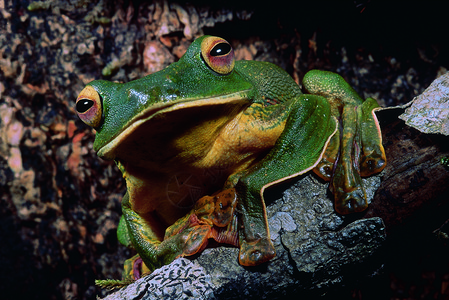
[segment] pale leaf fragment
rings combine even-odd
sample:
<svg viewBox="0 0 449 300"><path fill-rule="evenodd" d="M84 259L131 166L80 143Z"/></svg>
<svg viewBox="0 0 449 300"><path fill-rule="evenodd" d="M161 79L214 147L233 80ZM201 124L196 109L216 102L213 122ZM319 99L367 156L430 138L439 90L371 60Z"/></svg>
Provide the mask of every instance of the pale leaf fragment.
<svg viewBox="0 0 449 300"><path fill-rule="evenodd" d="M424 133L439 133L445 135L449 135L449 72L435 79L430 86L420 95L413 100L411 104L399 118L405 121L407 125L415 128Z"/></svg>

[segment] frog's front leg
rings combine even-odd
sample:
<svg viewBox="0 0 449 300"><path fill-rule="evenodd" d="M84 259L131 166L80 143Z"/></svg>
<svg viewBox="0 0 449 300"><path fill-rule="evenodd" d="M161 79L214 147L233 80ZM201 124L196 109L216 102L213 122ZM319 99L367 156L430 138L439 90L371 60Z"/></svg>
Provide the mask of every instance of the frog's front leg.
<svg viewBox="0 0 449 300"><path fill-rule="evenodd" d="M269 260L275 256L275 250L270 238L265 205L263 195L265 188L284 180L304 173L312 169L320 160L327 144L336 130L336 124L335 119L331 117L330 106L325 98L317 95L302 95L292 101L289 107L284 129L274 147L261 162L256 165L246 174L242 176L236 185L236 189L238 196L238 208L240 224L240 246L239 263L246 266L254 266Z"/></svg>
<svg viewBox="0 0 449 300"><path fill-rule="evenodd" d="M122 208L123 216L131 243L138 253L147 267L152 271L159 267L168 264L178 257L182 255L184 246L186 242L186 237L189 233L187 230L180 234L171 237L163 241L161 241L163 237L159 236L149 224L155 225L157 221L156 218L152 218L151 215L146 215L145 218L140 215L132 209L129 199L128 193L126 193L122 201Z"/></svg>
<svg viewBox="0 0 449 300"><path fill-rule="evenodd" d="M334 194L336 211L342 214L362 211L368 207L366 196L360 176L369 176L381 171L385 167L386 161L385 153L382 144L380 129L374 110L379 107L376 101L370 97L364 101L340 75L326 71L312 70L307 73L303 80L303 85L308 92L326 97L331 105L333 114L340 122L338 138L334 137L326 151L325 158L314 171L321 177L327 180L331 180L330 188Z"/></svg>
<svg viewBox="0 0 449 300"><path fill-rule="evenodd" d="M169 263L179 256L191 256L201 251L207 246L209 237L221 243L225 243L238 246L237 229L235 210L237 205L237 195L234 188L229 188L210 196L204 196L198 200L192 210L165 230L165 235L162 241L148 225L152 221L150 217L144 218L130 208L128 193L122 201L125 229L122 220L119 226L120 230L119 237L121 243L136 248L139 255L128 260L125 264L125 278L140 278L141 268L147 268L147 272L151 272L156 268Z"/></svg>

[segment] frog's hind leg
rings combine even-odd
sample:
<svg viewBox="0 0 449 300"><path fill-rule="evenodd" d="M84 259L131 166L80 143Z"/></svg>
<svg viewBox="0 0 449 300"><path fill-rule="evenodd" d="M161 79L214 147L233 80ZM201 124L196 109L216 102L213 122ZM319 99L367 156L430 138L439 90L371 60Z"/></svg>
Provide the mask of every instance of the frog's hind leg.
<svg viewBox="0 0 449 300"><path fill-rule="evenodd" d="M166 229L165 240L178 235L182 235L185 241L182 251L182 256L190 256L200 252L208 245L208 239L212 238L218 242L238 246L237 229L236 223L237 221L237 216L235 212L237 204L237 195L234 188L229 188L222 191L218 192L211 196L204 196L197 201L193 209L185 216Z"/></svg>
<svg viewBox="0 0 449 300"><path fill-rule="evenodd" d="M340 148L333 174L330 189L334 193L335 203L335 208L338 213L345 214L352 212L359 212L365 210L368 205L366 195L360 175L358 166L360 154L359 140L360 136L357 132L358 129L356 125L357 119L357 108L354 106L344 106L342 116L342 127Z"/></svg>
<svg viewBox="0 0 449 300"><path fill-rule="evenodd" d="M379 124L373 110L379 106L374 98L369 98L360 105L356 106L348 105L344 107L342 116L343 132L341 139L340 155L338 159L332 181L331 186L335 199L335 207L338 213L345 214L364 211L368 206L366 196L361 177L367 177L382 171L386 164L386 157L382 143Z"/></svg>
<svg viewBox="0 0 449 300"><path fill-rule="evenodd" d="M331 180L330 189L334 194L336 211L342 214L362 211L368 207L365 191L363 187L361 176L369 176L381 171L385 167L386 159L381 137L380 126L373 111L380 106L372 97L364 101L355 91L340 75L326 71L312 70L307 73L303 80L303 84L308 92L326 97L332 108L332 114L338 118L340 123L339 135L332 140L325 153L324 159L314 171L325 180Z"/></svg>
<svg viewBox="0 0 449 300"><path fill-rule="evenodd" d="M381 172L386 165L386 155L383 147L380 126L375 113L379 106L376 100L372 98L367 98L362 105L357 108L360 110L361 121L362 155L361 154L360 170L361 176L366 177Z"/></svg>

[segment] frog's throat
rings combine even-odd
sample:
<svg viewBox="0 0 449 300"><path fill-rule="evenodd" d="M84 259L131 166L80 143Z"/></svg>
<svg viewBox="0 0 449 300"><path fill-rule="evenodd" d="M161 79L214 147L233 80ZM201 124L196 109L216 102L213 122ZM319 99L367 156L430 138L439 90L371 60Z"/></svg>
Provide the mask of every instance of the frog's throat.
<svg viewBox="0 0 449 300"><path fill-rule="evenodd" d="M115 159L115 151L120 144L144 123L158 115L187 108L206 106L210 106L246 102L250 102L248 95L249 90L246 90L215 97L195 98L194 99L188 98L170 102L160 106L152 106L138 114L131 120L127 124L122 132L96 151L97 155L107 160L111 160Z"/></svg>
<svg viewBox="0 0 449 300"><path fill-rule="evenodd" d="M265 189L282 182L306 173L310 171L315 168L322 159L329 144L331 139L336 133L339 125L337 120L335 117L331 117L335 120L335 128L331 135L328 138L323 146L322 150L320 155L312 165L305 169L286 177L277 180L269 183L263 186L260 191L260 195L263 200L263 196Z"/></svg>

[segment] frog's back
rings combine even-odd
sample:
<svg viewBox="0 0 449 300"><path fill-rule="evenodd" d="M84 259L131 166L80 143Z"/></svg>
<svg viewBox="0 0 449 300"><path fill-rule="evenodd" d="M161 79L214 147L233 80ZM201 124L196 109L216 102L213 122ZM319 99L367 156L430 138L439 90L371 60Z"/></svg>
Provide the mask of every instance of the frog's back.
<svg viewBox="0 0 449 300"><path fill-rule="evenodd" d="M242 75L246 79L251 82L255 88L255 93L254 102L262 102L265 104L273 104L286 102L298 96L302 93L298 85L286 71L272 63L257 61L248 61L242 60L240 61L236 61L235 67L235 71Z"/></svg>

